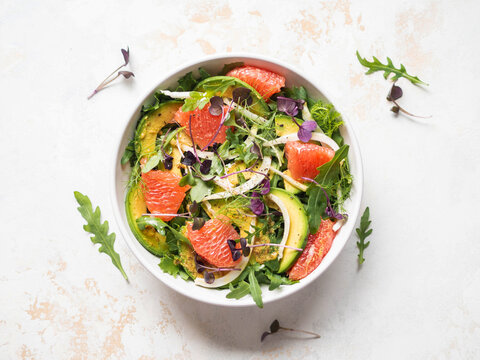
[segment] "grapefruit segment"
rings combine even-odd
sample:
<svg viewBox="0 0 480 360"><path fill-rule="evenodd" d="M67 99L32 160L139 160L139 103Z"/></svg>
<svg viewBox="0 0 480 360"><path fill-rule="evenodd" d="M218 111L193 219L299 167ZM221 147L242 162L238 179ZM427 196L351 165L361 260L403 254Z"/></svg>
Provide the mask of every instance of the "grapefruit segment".
<svg viewBox="0 0 480 360"><path fill-rule="evenodd" d="M185 127L185 131L189 136L189 120L191 115L191 122L192 134L194 142L201 148L206 147L212 139L220 126L222 118L221 114L217 116L210 114L208 109L210 105L208 104L202 109L196 109L193 111L183 112L181 108L175 113L174 120L183 127ZM213 142L222 143L226 141L226 132L228 128L227 126L223 125ZM226 114L228 108L224 105L224 114Z"/></svg>
<svg viewBox="0 0 480 360"><path fill-rule="evenodd" d="M330 249L335 235L333 228L334 223L329 219L325 220L322 220L319 229L316 234L310 234L308 237L307 244L301 255L288 272L288 275L291 280L299 280L304 278L316 269Z"/></svg>
<svg viewBox="0 0 480 360"><path fill-rule="evenodd" d="M247 65L232 69L225 75L237 78L253 87L264 99L268 99L272 95L280 91L281 88L285 86L285 77L282 76L271 71L252 66Z"/></svg>
<svg viewBox="0 0 480 360"><path fill-rule="evenodd" d="M180 176L176 175L169 171L153 170L142 174L142 190L145 198L145 202L149 211L153 214L157 213L172 214L176 214L181 204L185 197L185 194L190 188L189 184L183 187L179 186ZM164 221L170 221L175 216L160 216L158 217Z"/></svg>
<svg viewBox="0 0 480 360"><path fill-rule="evenodd" d="M302 177L313 179L317 176L319 172L317 168L331 160L336 153L331 149L310 143L305 143L294 141L288 141L285 146L285 152L288 163L288 169L295 180L300 181L305 181Z"/></svg>
<svg viewBox="0 0 480 360"><path fill-rule="evenodd" d="M197 230L193 230L191 221L187 225L187 236L191 243L196 253L211 264L218 267L233 267L239 263L240 259L233 261L231 252L228 245L227 240L236 240L240 238L238 233L231 224L231 220L225 216L219 215L218 217L207 221L201 229Z"/></svg>

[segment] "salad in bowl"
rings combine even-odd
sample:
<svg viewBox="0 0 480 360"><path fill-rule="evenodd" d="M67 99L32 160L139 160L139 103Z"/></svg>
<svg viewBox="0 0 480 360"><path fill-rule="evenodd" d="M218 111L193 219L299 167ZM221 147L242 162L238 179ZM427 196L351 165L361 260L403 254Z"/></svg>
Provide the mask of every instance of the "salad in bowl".
<svg viewBox="0 0 480 360"><path fill-rule="evenodd" d="M328 255L341 230L355 220L356 215L349 212L349 200L357 179L352 175L349 148L342 134L345 121L333 105L321 97L314 97L302 83L290 84L284 74L248 61L224 63L222 68L200 67L178 76L175 84L157 88L150 99L141 108L133 133L120 160L122 171L129 173L125 194L125 216L130 232L158 266L156 270L163 272L162 278L169 277L167 283L176 289L179 280L188 283L187 287L218 293L229 301L243 300L250 296L250 302L263 307L262 292L281 292L283 287L295 287L312 277Z"/></svg>

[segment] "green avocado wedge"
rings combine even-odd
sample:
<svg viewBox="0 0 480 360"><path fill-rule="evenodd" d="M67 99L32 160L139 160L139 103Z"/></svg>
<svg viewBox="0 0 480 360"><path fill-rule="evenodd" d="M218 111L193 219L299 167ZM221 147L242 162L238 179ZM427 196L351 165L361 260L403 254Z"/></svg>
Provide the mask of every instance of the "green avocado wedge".
<svg viewBox="0 0 480 360"><path fill-rule="evenodd" d="M269 112L269 107L259 93L252 87L246 83L238 79L233 77L223 76L215 76L206 79L198 84L194 90L201 92L208 91L209 88L215 88L224 83L228 84L229 80L233 85L228 86L223 93L216 93L215 95L233 98L232 93L234 89L238 87L242 87L250 89L253 102L249 109L249 110L258 115L264 117L268 116Z"/></svg>
<svg viewBox="0 0 480 360"><path fill-rule="evenodd" d="M125 205L127 220L131 230L134 235L143 247L156 256L163 256L168 250L168 246L166 242L166 238L151 227L149 227L142 231L138 227L136 219L140 217L147 212L147 209L140 182L131 185L126 196Z"/></svg>
<svg viewBox="0 0 480 360"><path fill-rule="evenodd" d="M175 113L183 103L179 101L170 101L160 104L158 109L149 114L144 116L140 121L135 132L135 150L138 158L146 157L149 158L155 153L155 149L156 139L159 132L165 125L172 123Z"/></svg>
<svg viewBox="0 0 480 360"><path fill-rule="evenodd" d="M278 205L282 212L286 211L290 219L290 227L288 237L285 245L303 249L305 248L309 232L308 219L304 206L296 196L282 189L276 188L272 188L268 196L269 199ZM280 263L278 273L282 273L290 269L301 253L293 249L285 248Z"/></svg>

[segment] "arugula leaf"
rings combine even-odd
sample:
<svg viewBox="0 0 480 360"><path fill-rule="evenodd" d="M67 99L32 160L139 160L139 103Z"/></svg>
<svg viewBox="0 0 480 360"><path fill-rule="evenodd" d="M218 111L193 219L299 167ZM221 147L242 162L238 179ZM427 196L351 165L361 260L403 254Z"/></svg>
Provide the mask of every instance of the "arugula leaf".
<svg viewBox="0 0 480 360"><path fill-rule="evenodd" d="M327 136L332 137L333 133L343 124L340 113L338 113L333 105L319 100L311 107L310 112L313 118L317 123L322 130Z"/></svg>
<svg viewBox="0 0 480 360"><path fill-rule="evenodd" d="M172 227L159 218L158 217L142 216L136 220L137 225L140 230L145 230L146 226L150 226L156 229L161 235L165 235L165 229L168 228L178 240L182 241L190 245L190 242L187 237L183 235L183 234Z"/></svg>
<svg viewBox="0 0 480 360"><path fill-rule="evenodd" d="M287 88L285 92L286 92L286 96L293 99L300 99L306 101L307 101L308 96L306 90L303 86L298 87L292 86L291 88Z"/></svg>
<svg viewBox="0 0 480 360"><path fill-rule="evenodd" d="M90 240L95 244L101 244L98 251L106 254L111 257L112 262L119 270L122 274L124 278L128 281L128 278L122 266L119 254L114 249L114 244L116 236L114 232L109 234L109 226L108 221L101 223L101 213L98 205L94 212L93 210L91 202L88 196L84 195L75 190L74 195L80 207L77 208L83 218L87 221L87 225L83 226L84 230L94 235Z"/></svg>
<svg viewBox="0 0 480 360"><path fill-rule="evenodd" d="M319 174L315 177L315 181L325 188L333 184L338 180L340 173L340 167L341 161L347 158L349 149L349 145L344 145L335 152L334 158L328 162L317 168L319 170ZM313 184L308 187L315 186Z"/></svg>
<svg viewBox="0 0 480 360"><path fill-rule="evenodd" d="M230 70L234 70L233 69L244 65L244 63L242 62L235 62L233 63L225 64L223 68L220 72L219 75L225 76Z"/></svg>
<svg viewBox="0 0 480 360"><path fill-rule="evenodd" d="M197 201L199 204L203 199L204 197L211 194L213 187L213 186L207 183L200 179L196 178L195 179L195 183L190 190L190 197L192 201Z"/></svg>
<svg viewBox="0 0 480 360"><path fill-rule="evenodd" d="M199 82L204 80L212 76L203 68L201 66L198 70L200 77L198 80Z"/></svg>
<svg viewBox="0 0 480 360"><path fill-rule="evenodd" d="M197 83L197 81L194 77L192 72L188 72L182 77L178 80L178 84L177 91L190 91L194 89Z"/></svg>
<svg viewBox="0 0 480 360"><path fill-rule="evenodd" d="M273 273L267 270L265 273L266 277L268 278L270 282L269 289L270 291L274 290L280 286L283 285L290 285L298 282L299 281L294 281L284 276L278 275L280 274Z"/></svg>
<svg viewBox="0 0 480 360"><path fill-rule="evenodd" d="M370 242L365 243L365 239L370 236L374 229L368 229L371 223L369 219L370 214L368 206L364 211L364 212L361 218L360 224L360 228L356 228L356 233L360 240L356 243L359 250L358 261L360 265L365 261L363 254L364 250L369 246Z"/></svg>
<svg viewBox="0 0 480 360"><path fill-rule="evenodd" d="M249 294L250 292L250 286L247 282L243 281L239 282L236 288L230 282L229 286L230 292L225 296L228 298L232 299L237 299L237 300Z"/></svg>
<svg viewBox="0 0 480 360"><path fill-rule="evenodd" d="M134 147L135 141L132 139L125 148L124 153L121 159L121 165L124 165L129 162L133 167L133 164L132 164L135 158L134 156L135 154L135 145Z"/></svg>
<svg viewBox="0 0 480 360"><path fill-rule="evenodd" d="M160 105L161 104L168 101L174 100L174 99L160 92L155 92L154 97L155 101L150 105L143 105L141 110L144 115L147 115L154 111L158 109Z"/></svg>
<svg viewBox="0 0 480 360"><path fill-rule="evenodd" d="M185 100L183 107L182 105L182 110L183 112L192 111L198 108L203 109L205 105L209 103L210 99L213 95L209 95L207 92L203 92L191 91L190 93L190 97L186 99Z"/></svg>
<svg viewBox="0 0 480 360"><path fill-rule="evenodd" d="M173 232L169 231L167 232L166 233L166 237L165 241L168 246L168 249L170 253L174 253L178 254L179 249L178 245L178 241L176 236L175 236Z"/></svg>
<svg viewBox="0 0 480 360"><path fill-rule="evenodd" d="M145 165L142 169L142 173L146 173L150 171L154 168L158 166L159 162L162 161L163 156L162 156L158 153L155 154L149 158Z"/></svg>
<svg viewBox="0 0 480 360"><path fill-rule="evenodd" d="M403 64L400 64L400 68L396 69L391 59L387 56L387 64L382 64L374 55L372 63L365 59L361 57L357 50L356 55L360 64L370 69L364 74L370 75L369 74L379 71L384 71L384 78L388 80L388 76L392 73L395 74L390 80L395 81L402 77L407 79L413 84L417 84L428 85L428 84L419 79L417 76L412 76L408 74Z"/></svg>
<svg viewBox="0 0 480 360"><path fill-rule="evenodd" d="M309 230L311 234L315 234L318 230L322 220L322 215L325 211L327 204L327 200L324 191L319 187L313 184L308 187L307 192L308 197L307 210L309 226Z"/></svg>
<svg viewBox="0 0 480 360"><path fill-rule="evenodd" d="M250 293L257 306L260 308L263 308L262 292L256 277L255 272L253 268L251 268L248 275L249 285L250 289Z"/></svg>
<svg viewBox="0 0 480 360"><path fill-rule="evenodd" d="M180 270L178 266L179 265L176 265L173 259L167 256L164 256L161 260L159 264L159 266L162 270L164 272L176 277Z"/></svg>
<svg viewBox="0 0 480 360"><path fill-rule="evenodd" d="M182 186L188 185L192 186L195 185L195 179L192 174L191 172L183 176L179 182L179 186L184 187Z"/></svg>

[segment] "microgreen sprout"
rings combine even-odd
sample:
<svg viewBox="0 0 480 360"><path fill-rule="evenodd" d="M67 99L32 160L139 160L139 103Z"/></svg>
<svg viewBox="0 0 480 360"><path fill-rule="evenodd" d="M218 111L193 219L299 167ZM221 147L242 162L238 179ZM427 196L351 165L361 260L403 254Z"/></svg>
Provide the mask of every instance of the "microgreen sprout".
<svg viewBox="0 0 480 360"><path fill-rule="evenodd" d="M205 223L205 219L201 217L195 217L193 221L192 230L195 231L199 230L203 227Z"/></svg>
<svg viewBox="0 0 480 360"><path fill-rule="evenodd" d="M395 84L394 82L386 99L394 103L394 106L390 110L396 114L400 112L402 112L410 116L420 118L429 118L432 116L421 116L415 115L407 111L398 104L396 100L397 100L403 96L403 91L400 87Z"/></svg>
<svg viewBox="0 0 480 360"><path fill-rule="evenodd" d="M97 87L87 99L91 98L96 94L103 89L109 84L119 77L122 76L127 79L128 79L132 76L134 76L134 73L129 71L119 71L121 68L127 66L129 62L129 49L127 46L127 50L123 49L121 49L122 54L124 59L124 64L123 64L116 69L100 83ZM116 75L114 74L117 73Z"/></svg>
<svg viewBox="0 0 480 360"><path fill-rule="evenodd" d="M223 108L223 99L219 96L213 96L210 100L209 113L214 116L218 116L222 114Z"/></svg>
<svg viewBox="0 0 480 360"><path fill-rule="evenodd" d="M241 271L241 269L239 268L216 268L205 265L204 260L199 257L197 253L195 253L194 258L194 259L196 270L199 274L203 273L204 279L206 283L211 284L213 283L215 279L214 274L215 272L236 271Z"/></svg>
<svg viewBox="0 0 480 360"><path fill-rule="evenodd" d="M252 194L252 198L250 202L250 206L249 206L252 212L256 215L261 215L263 212L265 208L265 206L260 197L260 194L256 192L253 192Z"/></svg>
<svg viewBox="0 0 480 360"><path fill-rule="evenodd" d="M242 255L247 257L250 253L251 248L267 246L271 246L287 248L301 252L303 252L303 249L294 247L287 245L278 244L274 243L252 244L251 245L247 244L246 238L241 238L238 240L232 240L230 239L226 241L228 245L232 256L232 260L237 261ZM240 244L240 248L236 247L238 242Z"/></svg>
<svg viewBox="0 0 480 360"><path fill-rule="evenodd" d="M239 87L234 89L232 93L233 101L234 102L240 105L245 104L248 106L252 106L253 100L251 96L250 97L251 91L251 90L247 88L243 87Z"/></svg>
<svg viewBox="0 0 480 360"><path fill-rule="evenodd" d="M317 128L317 124L315 121L311 120L304 121L301 125L296 121L295 117L298 113L303 107L305 101L301 99L293 99L281 96L277 96L277 109L285 113L291 117L293 122L300 128L297 134L299 139L303 142L307 142L311 139L313 131Z"/></svg>
<svg viewBox="0 0 480 360"><path fill-rule="evenodd" d="M261 342L263 342L265 338L269 335L277 333L280 330L298 332L313 336L312 337L312 339L320 338L321 337L319 334L309 331L296 329L288 328L280 326L280 324L278 320L274 320L270 326L270 331L268 331L264 332L261 336Z"/></svg>

